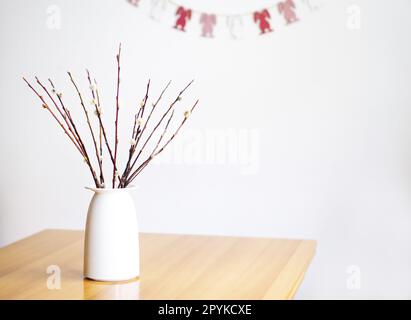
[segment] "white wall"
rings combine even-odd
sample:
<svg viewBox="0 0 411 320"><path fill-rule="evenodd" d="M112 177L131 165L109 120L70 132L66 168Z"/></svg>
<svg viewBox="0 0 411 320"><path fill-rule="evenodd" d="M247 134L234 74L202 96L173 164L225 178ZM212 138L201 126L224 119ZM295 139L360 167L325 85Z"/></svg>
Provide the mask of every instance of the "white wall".
<svg viewBox="0 0 411 320"><path fill-rule="evenodd" d="M77 109L76 99L64 71L70 70L80 77L85 67L91 68L99 80L107 116L114 103L116 49L119 42L123 42L123 124L130 120L132 109L143 95L146 78L151 77L156 95L168 79L174 79L173 93L194 76L195 86L182 102L189 103L200 96L201 104L175 146L164 154L163 162L152 166L136 181L140 188L136 195L141 231L218 234L318 239L318 251L297 298L411 298L411 125L411 48L410 41L411 1L398 0L387 10L387 1L330 1L319 11L305 16L300 23L271 35L251 37L241 41L209 40L172 30L167 24L156 23L124 1L2 1L0 5L0 41L1 45L0 74L0 144L1 148L0 183L0 245L4 245L45 228L83 228L87 205L91 194L82 187L92 183L84 164L21 80L21 76L53 77ZM229 146L239 147L245 155L232 159L233 163L211 164L204 160L219 149L214 145L206 152L207 139L215 130L232 135ZM356 3L362 10L362 30L347 29L347 6ZM61 8L61 30L47 29L47 9L51 4ZM361 287L357 290L347 289L348 267L353 265L361 269ZM237 1L237 11L243 11L257 6L257 2ZM200 1L210 8L223 8L219 1ZM85 78L81 78L81 87L86 88ZM123 133L120 142L129 140Z"/></svg>

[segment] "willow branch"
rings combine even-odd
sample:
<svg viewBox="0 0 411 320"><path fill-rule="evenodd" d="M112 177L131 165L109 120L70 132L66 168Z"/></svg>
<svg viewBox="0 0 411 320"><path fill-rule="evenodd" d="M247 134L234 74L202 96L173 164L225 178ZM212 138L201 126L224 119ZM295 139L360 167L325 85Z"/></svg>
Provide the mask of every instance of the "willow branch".
<svg viewBox="0 0 411 320"><path fill-rule="evenodd" d="M102 125L102 123L99 119L99 128L100 126L99 135L99 149L100 153L101 161L103 161L103 131L104 129ZM101 107L99 95L96 87L96 95L97 99L98 109L101 110ZM96 81L95 80L95 85L97 85ZM100 117L100 115L97 116ZM99 112L98 113L99 115Z"/></svg>
<svg viewBox="0 0 411 320"><path fill-rule="evenodd" d="M164 128L164 129L157 142L149 157L149 159L152 159L155 153L159 147L160 144L163 138L167 132L167 130L172 119L174 115L174 111L176 110L173 110Z"/></svg>
<svg viewBox="0 0 411 320"><path fill-rule="evenodd" d="M42 102L43 104L43 108L47 109L60 126L63 130L66 135L68 136L82 156L84 160L88 166L92 174L96 187L99 187L99 184L94 169L93 169L88 157L87 156L83 151L76 143L74 139L67 130L62 123L51 109L44 99L24 77L23 78L23 79L30 88L39 98Z"/></svg>
<svg viewBox="0 0 411 320"><path fill-rule="evenodd" d="M115 128L115 134L114 155L114 162L113 171L112 186L114 189L115 185L116 176L118 176L118 173L116 167L117 158L118 140L118 124L119 104L119 97L120 77L120 59L121 49L121 45L120 43L118 53L116 57L117 63L117 82L116 103L116 107Z"/></svg>
<svg viewBox="0 0 411 320"><path fill-rule="evenodd" d="M199 101L200 100L197 100L190 110L189 113L184 115L184 118L177 129L171 137L166 142L160 149L158 149L159 145L165 134L169 123L171 121L172 115L171 115L169 119L162 135L161 135L159 140L156 146L153 151L147 159L132 173L130 177L126 182L125 186L129 185L142 171L153 159L163 151L176 136L180 130L187 120L189 115L191 114L197 105Z"/></svg>
<svg viewBox="0 0 411 320"><path fill-rule="evenodd" d="M78 147L83 150L83 154L85 154L82 146L75 132L74 132L69 120L68 119L66 112L63 113L63 112L57 104L56 102L48 90L36 76L35 78L37 83L43 90L48 96L61 116L66 124L68 129L72 135L72 136L76 141ZM60 98L61 94L56 95ZM55 91L54 87L53 90Z"/></svg>
<svg viewBox="0 0 411 320"><path fill-rule="evenodd" d="M87 149L75 124L71 116L71 114L69 110L65 105L64 103L61 95L57 94L58 99L62 108L66 115L78 139L80 145L84 153L84 160L88 166L93 176L93 177L97 177L93 168L88 154ZM54 84L50 78L48 80L52 87L54 91L56 89L55 88Z"/></svg>
<svg viewBox="0 0 411 320"><path fill-rule="evenodd" d="M67 115L65 111L63 114L63 112L57 104L56 102L46 87L42 83L37 76L35 77L37 84L41 86L43 90L48 96L53 103L55 107L63 119L67 126L67 127L75 139L79 146L80 148L81 146L78 140L77 136L73 131L72 127L67 117ZM61 97L61 94L57 94L58 97ZM55 90L53 86L53 90L55 93Z"/></svg>
<svg viewBox="0 0 411 320"><path fill-rule="evenodd" d="M126 174L129 172L130 163L136 149L137 143L136 138L140 131L141 121L139 121L143 118L144 112L145 107L147 103L149 90L150 86L150 79L149 79L146 87L146 91L145 96L141 104L137 113L135 114L133 127L131 139L131 144L129 150L129 154L125 169L121 177L121 180L120 185L122 186L125 179Z"/></svg>
<svg viewBox="0 0 411 320"><path fill-rule="evenodd" d="M133 139L135 142L132 152L130 160L131 161L136 149L139 142L150 120L152 114L153 114L154 110L157 106L161 99L163 95L171 83L171 81L169 81L166 86L162 91L160 95L156 101L152 106L151 110L146 120L142 129L140 131L140 125L142 124L139 124L134 136L133 135ZM136 162L136 159L131 167L128 163L128 165L122 176L122 181L126 181L127 177L132 169ZM145 108L144 108L142 114L143 114ZM145 107L145 103L144 106Z"/></svg>
<svg viewBox="0 0 411 320"><path fill-rule="evenodd" d="M54 94L55 92L56 94L61 106L61 108L64 112L64 115L63 113L57 105L44 85L43 86L36 76L37 81L42 87L44 89L59 111L66 123L70 132L71 132L78 143L79 147L82 149L85 156L87 152L79 134L68 110L63 103L61 94L56 93L56 90L54 84L50 78L48 80L52 88Z"/></svg>
<svg viewBox="0 0 411 320"><path fill-rule="evenodd" d="M97 114L98 119L101 130L104 140L105 144L107 149L112 163L114 168L117 170L117 168L115 164L114 159L113 153L109 143L108 140L106 132L105 127L102 120L101 112L98 111ZM97 83L97 82L94 78L94 82L96 86L95 92L96 90L96 95L99 107L100 105L100 100L98 88Z"/></svg>
<svg viewBox="0 0 411 320"><path fill-rule="evenodd" d="M189 114L191 114L197 105L199 101L200 100L197 100L190 110L188 115L185 115L183 120L182 121L180 125L177 129L176 131L164 145L158 151L154 153L153 157L157 156L160 153L166 148L169 143L173 140L180 130L183 125L184 125L188 118Z"/></svg>
<svg viewBox="0 0 411 320"><path fill-rule="evenodd" d="M68 120L70 125L76 136L80 146L84 153L85 157L85 158L89 159L88 153L84 143L83 143L82 139L72 118L70 112L66 107L63 102L61 94L57 94L58 99L63 110ZM48 80L52 87L55 92L55 88L54 84L50 78Z"/></svg>
<svg viewBox="0 0 411 320"><path fill-rule="evenodd" d="M95 137L94 131L92 127L88 113L88 112L85 106L84 101L80 92L77 85L74 80L71 73L69 72L67 72L73 85L75 88L79 97L80 103L84 112L87 122L91 135L93 142L94 147L97 160L100 166L100 162L98 161L99 157L98 151L97 144ZM101 186L100 182L99 184L99 188ZM102 170L100 167L100 172Z"/></svg>
<svg viewBox="0 0 411 320"><path fill-rule="evenodd" d="M146 93L141 106L137 114L137 118L134 118L138 120L138 119L142 120L144 116L144 113L148 98L148 96L150 85L150 80L149 78L146 88ZM140 126L141 128L141 121L138 125L136 129L136 121L134 124L133 130L133 134L132 138L136 140L138 136L140 131L141 131Z"/></svg>
<svg viewBox="0 0 411 320"><path fill-rule="evenodd" d="M180 92L176 98L171 104L169 107L160 119L149 135L140 149L129 170L130 173L136 164L140 156L147 144L150 140L152 136L156 131L170 111L174 106L177 102L181 100L181 96L188 88L193 82L195 80L192 80L184 89L180 91Z"/></svg>
<svg viewBox="0 0 411 320"><path fill-rule="evenodd" d="M65 134L69 137L72 142L76 147L82 156L84 156L82 151L77 144L74 139L67 130L62 123L55 114L50 108L47 103L44 99L32 85L23 77L23 79L30 88L38 97L42 102L43 103L42 107L48 110L53 117L58 123L63 130Z"/></svg>
<svg viewBox="0 0 411 320"><path fill-rule="evenodd" d="M137 129L137 131L135 139L136 139L136 145L137 145L147 126L154 111L161 99L163 95L171 83L171 81L169 81L166 86L162 91L160 95L156 101L152 106L151 110L147 118L147 121L145 122L143 127L139 134Z"/></svg>
<svg viewBox="0 0 411 320"><path fill-rule="evenodd" d="M99 148L97 152L97 156L100 170L100 181L102 185L103 187L104 185L104 178L103 167L102 146L102 133L101 124L99 120ZM86 69L87 77L89 83L89 87L92 95L92 104L94 105L95 109L96 117L100 112L101 114L101 109L99 99L96 98L96 94L95 94L90 75L89 70Z"/></svg>

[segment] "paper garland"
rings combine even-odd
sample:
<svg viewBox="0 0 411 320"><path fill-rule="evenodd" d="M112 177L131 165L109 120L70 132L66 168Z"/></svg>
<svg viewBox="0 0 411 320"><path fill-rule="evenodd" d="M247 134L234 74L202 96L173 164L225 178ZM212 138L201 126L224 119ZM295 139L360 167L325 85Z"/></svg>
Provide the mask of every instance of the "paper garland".
<svg viewBox="0 0 411 320"><path fill-rule="evenodd" d="M142 10L147 9L149 15L153 20L162 21L167 20L171 27L180 32L186 32L187 29L194 30L200 36L206 38L214 38L217 28L220 30L225 29L225 33L232 39L237 39L242 35L246 25L250 28L251 34L264 35L270 33L275 32L279 26L280 16L285 26L296 23L300 20L299 9L304 7L310 11L317 10L321 5L322 0L301 0L297 7L296 0L287 0L277 1L271 6L249 12L238 14L219 14L201 11L181 5L171 0L127 0L131 5Z"/></svg>

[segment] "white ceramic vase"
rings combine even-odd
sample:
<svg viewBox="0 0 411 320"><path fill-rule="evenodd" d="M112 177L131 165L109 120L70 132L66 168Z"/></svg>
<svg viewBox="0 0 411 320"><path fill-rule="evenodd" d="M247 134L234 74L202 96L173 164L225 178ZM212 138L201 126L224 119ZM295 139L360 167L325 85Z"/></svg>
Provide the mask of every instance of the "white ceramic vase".
<svg viewBox="0 0 411 320"><path fill-rule="evenodd" d="M86 188L94 192L89 206L86 225L84 255L84 277L100 281L120 281L129 280L139 276L139 243L137 217L133 199L132 198L130 192L133 188L111 189Z"/></svg>

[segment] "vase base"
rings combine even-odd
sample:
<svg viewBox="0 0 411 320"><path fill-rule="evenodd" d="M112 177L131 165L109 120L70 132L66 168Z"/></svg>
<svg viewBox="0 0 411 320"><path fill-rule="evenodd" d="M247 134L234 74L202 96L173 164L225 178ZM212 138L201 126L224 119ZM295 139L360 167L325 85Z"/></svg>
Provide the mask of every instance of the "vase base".
<svg viewBox="0 0 411 320"><path fill-rule="evenodd" d="M121 283L125 283L132 282L140 280L140 276L126 277L128 278L120 279L102 279L98 277L96 277L84 276L84 280L85 279L98 282L110 282Z"/></svg>

